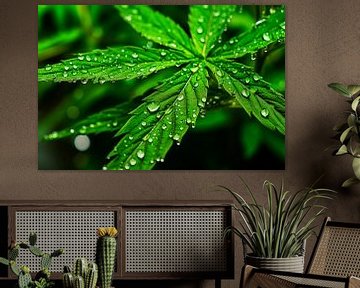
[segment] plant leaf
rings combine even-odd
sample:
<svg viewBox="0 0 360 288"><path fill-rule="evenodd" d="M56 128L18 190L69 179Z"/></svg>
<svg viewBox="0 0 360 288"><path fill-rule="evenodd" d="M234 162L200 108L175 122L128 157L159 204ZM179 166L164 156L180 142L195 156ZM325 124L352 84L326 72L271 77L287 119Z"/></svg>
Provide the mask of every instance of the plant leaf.
<svg viewBox="0 0 360 288"><path fill-rule="evenodd" d="M118 131L120 126L121 128L130 117L127 112L131 111L134 107L134 103L128 102L116 106L99 112L92 115L76 123L65 129L59 131L55 131L49 134L44 136L44 140L55 140L76 135L83 134L89 135L90 134L96 134L106 132Z"/></svg>
<svg viewBox="0 0 360 288"><path fill-rule="evenodd" d="M360 180L358 178L354 177L348 179L342 183L342 187L347 188L353 185L358 184L360 183Z"/></svg>
<svg viewBox="0 0 360 288"><path fill-rule="evenodd" d="M261 49L265 48L271 44L278 42L281 42L285 40L285 9L283 6L279 6L274 13L269 15L268 17L264 18L257 22L252 30L243 33L239 35L232 38L227 42L220 48L214 51L214 56L225 58L237 58L245 55L250 53L254 53Z"/></svg>
<svg viewBox="0 0 360 288"><path fill-rule="evenodd" d="M38 72L38 81L70 82L81 81L85 85L90 79L95 83L103 83L106 81L112 81L144 77L163 69L188 62L192 59L187 59L180 53L174 50L152 49L148 49L136 47L121 47L117 48L110 48L106 50L96 50L88 53L80 54L73 58L64 60L60 63L40 68Z"/></svg>
<svg viewBox="0 0 360 288"><path fill-rule="evenodd" d="M249 115L254 115L258 121L267 127L273 130L277 129L280 133L285 134L285 100L284 96L273 89L270 84L262 80L259 75L252 71L252 69L242 64L228 61L222 61L220 62L208 63L208 66L212 71L221 87L236 98L240 104Z"/></svg>
<svg viewBox="0 0 360 288"><path fill-rule="evenodd" d="M231 17L235 10L236 6L234 5L193 5L190 7L189 22L190 31L194 45L198 52L205 57L207 56L211 49L213 49L216 45L216 43L226 28L227 23L230 21Z"/></svg>
<svg viewBox="0 0 360 288"><path fill-rule="evenodd" d="M360 92L360 85L346 85L339 83L332 83L327 86L343 96L350 98Z"/></svg>
<svg viewBox="0 0 360 288"><path fill-rule="evenodd" d="M179 25L169 18L145 5L116 5L116 7L119 11L123 19L133 27L138 32L143 36L150 40L165 46L182 51L190 55L194 54L190 39L183 29Z"/></svg>
<svg viewBox="0 0 360 288"><path fill-rule="evenodd" d="M166 80L154 93L145 98L145 102L132 112L132 116L119 132L118 135L126 134L110 154L109 157L116 157L104 168L109 169L125 169L140 170L151 169L156 163L156 161L163 161L166 154L174 142L180 143L180 142L190 125L194 125L201 108L205 106L207 90L208 86L207 73L203 63L193 63L184 68L171 78Z"/></svg>

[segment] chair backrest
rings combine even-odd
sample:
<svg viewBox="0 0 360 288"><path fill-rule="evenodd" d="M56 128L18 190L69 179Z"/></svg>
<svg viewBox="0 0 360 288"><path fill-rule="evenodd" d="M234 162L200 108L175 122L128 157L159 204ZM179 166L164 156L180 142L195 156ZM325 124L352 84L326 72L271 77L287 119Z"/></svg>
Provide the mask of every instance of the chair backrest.
<svg viewBox="0 0 360 288"><path fill-rule="evenodd" d="M321 232L310 260L307 273L322 275L337 276L353 276L360 277L360 224L351 223L333 222L330 218L326 218L321 230Z"/></svg>

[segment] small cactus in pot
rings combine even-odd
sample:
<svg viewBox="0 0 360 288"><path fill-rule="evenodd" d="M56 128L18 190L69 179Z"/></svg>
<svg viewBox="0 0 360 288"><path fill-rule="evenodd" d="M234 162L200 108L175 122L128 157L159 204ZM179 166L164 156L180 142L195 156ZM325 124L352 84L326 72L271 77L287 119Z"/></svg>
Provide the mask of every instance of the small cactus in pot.
<svg viewBox="0 0 360 288"><path fill-rule="evenodd" d="M97 283L98 275L98 268L96 263L88 263L87 259L84 258L80 258L75 261L74 266L74 271L72 274L70 267L66 266L64 267L63 280L63 288L95 288Z"/></svg>
<svg viewBox="0 0 360 288"><path fill-rule="evenodd" d="M103 227L97 229L97 233L98 237L96 251L96 260L98 265L99 271L99 288L111 288L112 277L114 270L116 255L116 248L117 244L116 237L118 233L117 229L114 227Z"/></svg>

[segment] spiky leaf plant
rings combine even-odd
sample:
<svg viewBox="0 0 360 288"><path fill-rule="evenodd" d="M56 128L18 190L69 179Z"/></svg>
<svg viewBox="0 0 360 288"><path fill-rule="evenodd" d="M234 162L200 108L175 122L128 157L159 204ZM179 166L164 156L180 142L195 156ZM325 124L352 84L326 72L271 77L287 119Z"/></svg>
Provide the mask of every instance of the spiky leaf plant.
<svg viewBox="0 0 360 288"><path fill-rule="evenodd" d="M338 133L338 137L340 144L334 153L334 155L345 155L347 154L353 156L352 162L352 166L354 174L354 177L352 177L343 182L342 187L348 187L354 184L360 184L360 103L360 85L346 85L338 83L332 83L328 86L338 93L347 98L347 102L350 104L351 108L348 113L347 120L346 122L341 124L333 129Z"/></svg>
<svg viewBox="0 0 360 288"><path fill-rule="evenodd" d="M176 67L179 71L161 81L151 94L143 94L143 101L140 105L130 102L99 112L64 130L51 133L45 136L45 140L53 140L74 135L107 132L114 132L121 139L108 155L109 163L105 165L104 169L118 170L127 169L139 170L152 169L157 161L162 161L174 143L180 143L189 128L194 127L199 117L214 107L234 107L244 109L248 115L252 116L269 129L285 134L285 97L275 89L250 67L241 63L241 58L247 55L254 56L279 45L284 45L285 33L285 12L283 6L274 6L258 20L251 30L234 36L227 41L222 41L222 36L232 16L238 12L235 5L191 5L188 20L190 35L171 19L145 5L120 5L116 7L121 16L136 31L149 40L158 44L160 48L120 47L91 51L60 62L40 68L38 72L38 79L41 83L45 81L64 82L101 83L126 79L143 78L170 67Z"/></svg>
<svg viewBox="0 0 360 288"><path fill-rule="evenodd" d="M236 202L233 207L240 215L239 227L229 227L226 232L232 232L241 238L243 242L251 251L253 256L269 258L286 258L301 255L304 243L314 232L315 225L314 223L324 212L326 207L318 204L318 200L325 199L332 199L333 190L323 189L306 188L294 193L284 190L283 183L279 189L273 184L267 180L263 183L267 194L267 201L266 206L262 205L257 201L249 187L245 184L246 190L252 201L246 201L244 197L228 188L223 186L220 186L231 194L234 198Z"/></svg>

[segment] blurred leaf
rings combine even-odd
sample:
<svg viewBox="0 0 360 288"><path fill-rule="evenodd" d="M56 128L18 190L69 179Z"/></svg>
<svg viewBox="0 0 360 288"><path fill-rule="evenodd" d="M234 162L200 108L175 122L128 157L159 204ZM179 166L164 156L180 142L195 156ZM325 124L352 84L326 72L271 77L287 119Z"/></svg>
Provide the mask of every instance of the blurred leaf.
<svg viewBox="0 0 360 288"><path fill-rule="evenodd" d="M60 139L65 137L74 136L80 134L84 134L88 135L90 134L116 131L125 124L129 117L128 112L134 108L134 103L125 103L115 107L107 109L92 115L79 122L74 124L70 127L59 131L55 131L50 134L45 135L44 139L49 140Z"/></svg>
<svg viewBox="0 0 360 288"><path fill-rule="evenodd" d="M258 150L262 144L263 140L263 132L261 128L257 123L253 122L248 122L242 127L241 132L241 141L243 149L243 152L246 159L251 159L258 151Z"/></svg>
<svg viewBox="0 0 360 288"><path fill-rule="evenodd" d="M222 128L227 125L231 122L231 117L229 113L229 111L222 109L218 109L216 110L212 110L206 113L205 117L204 118L202 117L198 118L196 125L195 132L203 132L205 131L218 129Z"/></svg>

